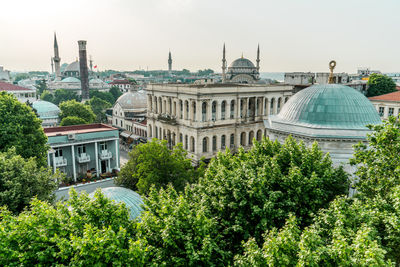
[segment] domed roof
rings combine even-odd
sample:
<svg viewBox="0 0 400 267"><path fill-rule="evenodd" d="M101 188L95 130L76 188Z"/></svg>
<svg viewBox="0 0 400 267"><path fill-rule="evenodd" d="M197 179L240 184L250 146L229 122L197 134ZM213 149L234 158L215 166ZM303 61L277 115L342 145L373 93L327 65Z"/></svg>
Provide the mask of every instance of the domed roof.
<svg viewBox="0 0 400 267"><path fill-rule="evenodd" d="M118 98L116 102L117 103L122 107L122 109L132 110L145 109L147 108L147 102L146 95L145 91L141 90L136 92L132 92L130 91L125 93Z"/></svg>
<svg viewBox="0 0 400 267"><path fill-rule="evenodd" d="M366 124L380 124L381 120L376 110L369 100L362 94L358 91L350 87L337 84L325 84L323 85L315 85L307 88L299 92L289 99L282 109L277 117L282 120L321 127L341 128L352 129L366 129Z"/></svg>
<svg viewBox="0 0 400 267"><path fill-rule="evenodd" d="M134 219L138 217L143 210L142 205L144 205L144 203L140 195L137 193L129 189L121 187L110 187L106 188L101 188L103 195L112 200L113 200L118 203L123 202L126 206L130 212L130 219ZM90 197L94 197L95 193L96 192L93 192L89 194Z"/></svg>
<svg viewBox="0 0 400 267"><path fill-rule="evenodd" d="M75 71L79 72L80 70L79 61L75 61L71 63L65 68L64 72L65 71Z"/></svg>
<svg viewBox="0 0 400 267"><path fill-rule="evenodd" d="M36 110L39 116L39 118L43 119L58 118L59 112L60 114L60 109L54 104L53 103L41 100L38 100L32 103L32 107Z"/></svg>
<svg viewBox="0 0 400 267"><path fill-rule="evenodd" d="M82 82L78 79L74 77L66 77L68 78L64 78L61 82L66 83L78 83Z"/></svg>
<svg viewBox="0 0 400 267"><path fill-rule="evenodd" d="M89 83L104 83L101 79L95 78L91 79L90 78Z"/></svg>
<svg viewBox="0 0 400 267"><path fill-rule="evenodd" d="M230 64L229 68L255 68L255 65L248 59L242 57L235 60Z"/></svg>

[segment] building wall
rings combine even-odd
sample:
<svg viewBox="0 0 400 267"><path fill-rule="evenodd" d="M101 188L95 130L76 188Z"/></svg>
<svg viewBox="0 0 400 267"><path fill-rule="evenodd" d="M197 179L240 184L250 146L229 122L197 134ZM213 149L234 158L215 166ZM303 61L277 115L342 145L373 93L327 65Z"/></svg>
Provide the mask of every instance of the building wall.
<svg viewBox="0 0 400 267"><path fill-rule="evenodd" d="M371 100L372 103L376 109L378 113L381 117L383 119L388 119L389 116L396 116L400 115L400 102L394 101L387 101Z"/></svg>
<svg viewBox="0 0 400 267"><path fill-rule="evenodd" d="M198 162L202 156L208 159L214 156L219 151L229 147L235 152L241 145L247 150L251 145L253 137L260 139L264 132L263 120L271 114L276 114L292 94L293 86L275 85L253 85L239 86L233 85L214 86L162 85L148 85L147 126L148 139L155 138L168 140L171 146L182 141L184 147L189 153L194 162ZM234 138L234 142L231 147L231 134ZM221 142L225 135L225 147ZM225 102L225 116L223 116L223 107ZM213 137L216 145L213 150ZM231 106L233 110L231 117Z"/></svg>

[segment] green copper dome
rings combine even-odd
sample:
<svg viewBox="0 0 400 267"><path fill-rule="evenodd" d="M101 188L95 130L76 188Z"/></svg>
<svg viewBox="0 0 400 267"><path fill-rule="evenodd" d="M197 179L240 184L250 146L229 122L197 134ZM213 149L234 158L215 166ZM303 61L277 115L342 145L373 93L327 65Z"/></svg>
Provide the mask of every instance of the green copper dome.
<svg viewBox="0 0 400 267"><path fill-rule="evenodd" d="M142 205L144 204L142 199L140 195L137 193L129 189L121 187L110 187L106 188L101 188L102 193L108 198L118 203L121 202L125 203L126 206L130 212L130 219L134 219L138 217L143 210ZM91 197L94 197L95 192L92 193L88 195Z"/></svg>
<svg viewBox="0 0 400 267"><path fill-rule="evenodd" d="M38 100L32 103L32 107L37 111L37 113L41 119L57 119L60 112L60 109L54 104L50 102L41 100Z"/></svg>
<svg viewBox="0 0 400 267"><path fill-rule="evenodd" d="M323 85L313 85L299 92L290 98L276 117L276 121L316 128L349 129L367 129L365 125L372 124L380 124L381 120L376 110L369 100L362 94L356 90L347 86L336 84L325 84Z"/></svg>

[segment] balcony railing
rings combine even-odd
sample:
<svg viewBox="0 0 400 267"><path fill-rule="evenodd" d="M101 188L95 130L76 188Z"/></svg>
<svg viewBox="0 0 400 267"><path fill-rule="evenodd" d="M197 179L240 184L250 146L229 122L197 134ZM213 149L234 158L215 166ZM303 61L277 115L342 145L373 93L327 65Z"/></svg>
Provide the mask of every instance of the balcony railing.
<svg viewBox="0 0 400 267"><path fill-rule="evenodd" d="M100 159L103 160L104 160L112 158L112 152L107 150L102 150L99 154Z"/></svg>
<svg viewBox="0 0 400 267"><path fill-rule="evenodd" d="M79 163L85 163L90 162L90 155L88 155L85 153L81 153L81 154L77 156L77 159Z"/></svg>
<svg viewBox="0 0 400 267"><path fill-rule="evenodd" d="M56 167L60 167L68 165L67 164L67 159L63 157L55 157L55 161L54 159Z"/></svg>

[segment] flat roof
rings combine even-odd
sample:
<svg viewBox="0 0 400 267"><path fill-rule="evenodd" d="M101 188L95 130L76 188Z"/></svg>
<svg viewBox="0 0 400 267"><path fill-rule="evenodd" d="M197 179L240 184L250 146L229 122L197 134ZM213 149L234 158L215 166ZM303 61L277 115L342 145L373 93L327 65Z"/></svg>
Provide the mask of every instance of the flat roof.
<svg viewBox="0 0 400 267"><path fill-rule="evenodd" d="M54 136L59 136L71 134L73 133L78 134L96 132L108 131L115 130L119 130L116 128L105 124L99 123L95 123L97 124L88 124L80 125L64 126L54 127L44 128L44 130L45 134L49 137Z"/></svg>

